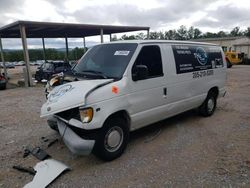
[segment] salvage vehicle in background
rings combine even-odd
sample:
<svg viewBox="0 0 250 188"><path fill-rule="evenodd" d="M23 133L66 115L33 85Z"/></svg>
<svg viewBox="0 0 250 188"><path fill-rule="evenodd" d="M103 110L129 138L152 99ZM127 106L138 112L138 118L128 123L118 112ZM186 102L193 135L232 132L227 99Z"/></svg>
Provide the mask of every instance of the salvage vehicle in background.
<svg viewBox="0 0 250 188"><path fill-rule="evenodd" d="M5 62L5 66L7 69L11 69L15 68L15 64L11 62ZM0 62L0 68L4 68L3 64L4 63Z"/></svg>
<svg viewBox="0 0 250 188"><path fill-rule="evenodd" d="M23 61L18 61L20 62L15 62L15 66L25 66L25 62Z"/></svg>
<svg viewBox="0 0 250 188"><path fill-rule="evenodd" d="M2 90L6 89L7 82L5 76L1 73L1 69L0 71L0 90Z"/></svg>
<svg viewBox="0 0 250 188"><path fill-rule="evenodd" d="M69 63L68 62L60 61L49 61L51 62L46 62L41 65L38 69L35 74L35 78L37 81L48 80L52 77L52 75L63 72L66 72L71 71L71 67Z"/></svg>
<svg viewBox="0 0 250 188"><path fill-rule="evenodd" d="M93 47L81 58L79 62L72 70L69 74L62 74L58 75L49 81L46 87L48 94L47 102L42 105L41 112L41 117L48 117L54 121L65 144L72 152L81 155L85 155L92 152L101 159L109 161L119 157L124 151L128 143L130 132L156 122L178 114L191 109L197 109L202 116L211 116L215 111L218 98L225 95L226 68L227 68L224 54L222 50L218 45L206 43L175 41L147 41L120 41L98 45Z"/></svg>

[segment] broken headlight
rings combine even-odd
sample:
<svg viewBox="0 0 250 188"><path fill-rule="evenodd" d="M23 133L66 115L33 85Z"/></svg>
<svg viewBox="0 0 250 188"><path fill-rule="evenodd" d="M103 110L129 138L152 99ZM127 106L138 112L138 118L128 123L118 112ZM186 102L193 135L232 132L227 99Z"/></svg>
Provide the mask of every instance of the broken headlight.
<svg viewBox="0 0 250 188"><path fill-rule="evenodd" d="M91 121L93 117L93 108L82 108L84 109L79 108L80 116L81 120L83 123L87 123L91 122Z"/></svg>

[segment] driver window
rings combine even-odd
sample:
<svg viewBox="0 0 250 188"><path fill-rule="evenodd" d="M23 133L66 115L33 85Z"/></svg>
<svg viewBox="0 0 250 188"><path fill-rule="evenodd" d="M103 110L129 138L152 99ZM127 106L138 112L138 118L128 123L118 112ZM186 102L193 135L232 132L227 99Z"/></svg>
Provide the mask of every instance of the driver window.
<svg viewBox="0 0 250 188"><path fill-rule="evenodd" d="M133 67L134 67L137 65L145 65L148 69L148 78L152 78L156 77L163 76L162 62L160 49L159 46L154 45L150 46L143 46L137 58Z"/></svg>

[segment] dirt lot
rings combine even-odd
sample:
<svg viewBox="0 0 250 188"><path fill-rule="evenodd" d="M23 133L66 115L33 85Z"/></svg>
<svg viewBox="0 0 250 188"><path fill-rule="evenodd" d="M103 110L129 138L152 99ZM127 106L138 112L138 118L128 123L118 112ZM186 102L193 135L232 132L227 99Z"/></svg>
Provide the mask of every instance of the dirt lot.
<svg viewBox="0 0 250 188"><path fill-rule="evenodd" d="M193 110L134 132L131 136L131 140L127 149L123 156L116 160L108 163L101 161L92 155L84 157L75 156L70 153L61 140L47 149L48 142L59 137L57 133L47 127L46 120L39 117L40 108L45 100L42 87L28 88L19 88L0 91L0 187L22 187L31 180L34 176L11 169L13 165L33 166L39 161L32 156L23 158L23 148L27 146L39 146L45 149L53 158L63 162L72 168L72 171L67 172L52 183L50 187L250 187L250 66L235 66L228 70L227 95L218 101L218 107L213 117L205 118L198 116ZM46 137L48 141L44 143L42 137Z"/></svg>

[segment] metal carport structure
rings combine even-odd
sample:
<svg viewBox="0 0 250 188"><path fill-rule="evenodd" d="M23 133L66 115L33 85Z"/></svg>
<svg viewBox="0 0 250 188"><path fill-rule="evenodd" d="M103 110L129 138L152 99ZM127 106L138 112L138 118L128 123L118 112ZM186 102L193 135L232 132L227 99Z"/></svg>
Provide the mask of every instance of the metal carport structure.
<svg viewBox="0 0 250 188"><path fill-rule="evenodd" d="M110 35L110 40L112 34L117 33L145 30L147 31L147 35L149 38L149 27L131 26L124 26L102 25L79 24L71 23L63 23L45 22L23 21L18 21L0 28L0 48L1 56L4 67L4 71L7 77L7 72L4 59L3 49L2 42L2 38L21 38L22 42L24 57L26 64L28 82L28 86L32 86L33 83L30 70L29 57L27 42L27 38L42 38L44 56L45 58L45 47L44 38L65 38L66 48L66 58L68 54L68 38L83 38L84 47L85 49L85 37L91 36L100 35L101 44L103 41L103 35Z"/></svg>

